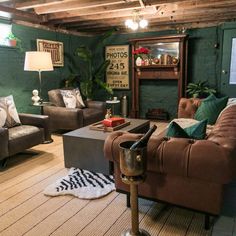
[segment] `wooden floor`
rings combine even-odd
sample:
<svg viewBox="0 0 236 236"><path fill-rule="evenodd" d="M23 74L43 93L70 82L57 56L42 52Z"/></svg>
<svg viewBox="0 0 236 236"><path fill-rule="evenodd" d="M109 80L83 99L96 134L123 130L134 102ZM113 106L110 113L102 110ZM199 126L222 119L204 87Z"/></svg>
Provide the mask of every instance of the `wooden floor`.
<svg viewBox="0 0 236 236"><path fill-rule="evenodd" d="M111 236L120 235L122 231L130 227L130 210L125 207L126 200L124 195L113 192L105 197L97 200L82 200L71 196L49 197L42 194L45 187L54 182L59 178L67 174L68 170L64 168L63 155L62 137L53 135L54 142L46 145L39 145L32 149L28 153L16 155L9 160L8 168L4 171L0 172L0 236L8 236L29 235L34 236L53 235L70 236L74 235L93 236L98 236L102 235ZM153 236L158 235L211 235L212 230L206 232L203 228L204 215L192 211L179 208L169 208L164 205L155 203L151 201L140 199L139 203L140 211L140 227L143 228Z"/></svg>

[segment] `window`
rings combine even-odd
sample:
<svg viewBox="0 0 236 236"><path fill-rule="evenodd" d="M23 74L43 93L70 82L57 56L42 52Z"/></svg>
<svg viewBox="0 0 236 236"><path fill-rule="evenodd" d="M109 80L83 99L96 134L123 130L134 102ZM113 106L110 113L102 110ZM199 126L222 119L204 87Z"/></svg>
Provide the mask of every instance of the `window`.
<svg viewBox="0 0 236 236"><path fill-rule="evenodd" d="M233 38L232 41L231 59L230 72L230 78L229 83L232 84L236 84L236 38Z"/></svg>
<svg viewBox="0 0 236 236"><path fill-rule="evenodd" d="M1 31L0 36L0 45L6 45L6 41L5 39L11 31L12 26L9 24L0 23L0 33Z"/></svg>

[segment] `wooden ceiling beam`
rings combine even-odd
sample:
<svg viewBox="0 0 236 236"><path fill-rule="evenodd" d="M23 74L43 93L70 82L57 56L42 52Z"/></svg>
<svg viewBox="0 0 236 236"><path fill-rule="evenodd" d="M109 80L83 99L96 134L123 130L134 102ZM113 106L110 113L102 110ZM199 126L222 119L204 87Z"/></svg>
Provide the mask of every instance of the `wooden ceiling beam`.
<svg viewBox="0 0 236 236"><path fill-rule="evenodd" d="M156 14L149 14L151 13L145 11L146 9L140 11L140 15L144 15L146 19L153 18L157 18L170 17L167 19L172 20L173 20L178 16L182 16L190 14L212 14L225 13L225 15L228 11L236 8L236 6L232 6L229 8L230 7L222 8L208 8L210 9L203 8L197 9L199 8L194 8L184 11L171 11L166 13L160 14L160 11ZM98 21L103 19L107 19L107 22L116 19L121 21L126 19L123 19L129 17L132 12L128 10L129 11L121 11L113 13L101 14L91 15L87 16L83 16L67 18L53 20L49 21L54 24L59 24L61 25L69 23L77 22L76 25L80 22L87 21Z"/></svg>
<svg viewBox="0 0 236 236"><path fill-rule="evenodd" d="M108 13L117 12L125 10L131 10L131 11L135 9L141 9L141 8L138 2L131 2L127 3L123 3L115 4L107 6L101 6L96 8L96 10L93 8L88 8L86 9L73 11L73 14L77 16L85 16L99 14ZM64 13L57 13L49 14L48 16L48 20L58 19L68 17L68 13L66 12L62 12Z"/></svg>
<svg viewBox="0 0 236 236"><path fill-rule="evenodd" d="M37 14L46 14L60 12L74 11L75 10L90 8L94 8L95 12L97 7L113 5L114 4L125 3L136 2L140 5L139 1L142 1L140 0L92 0L94 1L82 0L78 1L72 0L69 4L66 2L62 2L56 3L49 5L38 7L35 8L35 12L37 12ZM150 0L146 1L142 0L144 4L141 4L145 7L148 6L159 5L164 3L183 2L188 1L186 0ZM17 9L21 9L19 4L16 4Z"/></svg>
<svg viewBox="0 0 236 236"><path fill-rule="evenodd" d="M110 12L116 12L123 11L129 9L132 11L132 9L138 9L138 2L129 2L131 3L123 4L115 4L111 6L108 6L98 7L95 9L84 9L83 11L79 10L68 11L59 13L49 14L48 19L51 20L60 19L64 18L81 16L88 15L86 16L93 15L98 15L98 20L100 15L101 18L105 17L103 13L108 13L113 14ZM167 14L167 13L172 14L179 11L180 10L187 10L192 9L196 10L201 7L203 8L208 7L213 8L204 0L198 0L198 4L193 4L197 2L192 0L190 0L192 1L185 2L184 5L181 1L178 5L173 6L172 4L166 5L158 10L160 15ZM223 6L227 7L231 5L235 5L235 1L233 4L232 0L227 0L222 2L222 0L215 0L214 3L214 8L217 8L217 6L221 7ZM157 3L157 0L152 0L152 3ZM154 9L146 7L151 11L151 9ZM132 12L130 12L130 16L132 16ZM154 13L153 11L149 13ZM116 15L113 16L116 17Z"/></svg>
<svg viewBox="0 0 236 236"><path fill-rule="evenodd" d="M209 13L198 15L200 14L194 13L196 14L187 14L183 16L177 16L172 20L169 19L169 17L161 17L163 18L158 17L152 18L153 17L148 18L149 22L149 24L155 23L162 24L167 24L174 25L180 21L182 22L180 23L188 23L192 21L194 22L209 21L218 19L227 20L233 19L236 17L235 12L236 14L236 9L233 9L235 10L231 10L228 14L220 13L222 14L207 14ZM104 27L106 25L110 27L115 26L119 27L124 26L124 24L125 18L122 20L115 19L107 21L105 20L95 21L91 21L87 22L87 21L65 25L65 27L70 29L75 28L81 28L79 29L86 28L99 28L100 26Z"/></svg>
<svg viewBox="0 0 236 236"><path fill-rule="evenodd" d="M8 13L10 13L13 17L16 16L20 18L26 19L32 22L36 22L40 23L45 21L45 17L36 15L37 14L32 13L19 10L18 10L14 8L1 5L0 6L0 11Z"/></svg>
<svg viewBox="0 0 236 236"><path fill-rule="evenodd" d="M71 11L84 9L91 8L95 8L103 6L110 6L110 5L134 2L138 2L138 0L129 0L129 2L125 2L125 0L96 0L90 1L86 0L74 1L76 0L69 2L71 3L63 2L59 3L48 6L37 7L35 8L35 12L38 14L46 14L60 12L66 12ZM94 9L95 11L97 10L95 9Z"/></svg>
<svg viewBox="0 0 236 236"><path fill-rule="evenodd" d="M211 27L219 25L224 23L226 21L214 21L210 22L206 22L194 23L190 26L192 27L187 29L200 28ZM151 32L155 31L156 32L158 31L173 30L173 27L170 25L164 25L158 26L159 25L151 27L147 30L143 29L138 31L139 33L146 32ZM109 30L111 28L105 27L93 31L93 34L96 35L101 34ZM118 32L116 33L123 34L128 34L126 33L133 34L131 33L135 34L138 32L136 31L127 31L127 29L123 28ZM77 32L84 33L91 33L91 30L88 29L83 31L79 31ZM174 30L178 31L175 29L174 29Z"/></svg>
<svg viewBox="0 0 236 236"><path fill-rule="evenodd" d="M51 31L67 34L79 36L90 36L93 34L89 33L80 33L76 31L70 30L62 29L55 27L51 26L47 26L39 24L29 22L20 20L14 20L13 18L13 23L26 26L34 28L46 30Z"/></svg>
<svg viewBox="0 0 236 236"><path fill-rule="evenodd" d="M30 0L32 1L26 0L19 0L15 2L15 7L20 10L24 10L31 9L37 7L44 6L44 7L48 6L49 7L50 5L57 4L60 2L67 2L67 5L69 1L73 1L71 0Z"/></svg>
<svg viewBox="0 0 236 236"><path fill-rule="evenodd" d="M50 23L57 24L61 24L71 22L77 22L87 20L92 20L107 19L111 19L119 17L129 17L133 15L133 10L125 10L127 9L114 12L109 12L105 14L86 15L80 16L73 15L70 17L65 18L65 16L60 16L63 18L58 19L57 17L56 19L49 16L48 18L49 22ZM154 10L145 8L145 9L140 10L139 14L140 16L147 15L151 13L151 15L153 11Z"/></svg>

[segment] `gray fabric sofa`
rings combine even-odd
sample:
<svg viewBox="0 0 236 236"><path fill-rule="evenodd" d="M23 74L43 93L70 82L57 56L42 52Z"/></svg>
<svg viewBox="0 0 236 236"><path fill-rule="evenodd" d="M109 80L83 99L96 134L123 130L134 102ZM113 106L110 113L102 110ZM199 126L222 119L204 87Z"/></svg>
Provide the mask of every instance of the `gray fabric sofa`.
<svg viewBox="0 0 236 236"><path fill-rule="evenodd" d="M66 108L61 94L59 89L56 89L48 91L49 101L54 105L50 106L43 106L43 114L50 116L50 127L52 131L61 130L72 130L77 129L82 127L96 122L103 119L105 115L106 111L106 106L105 102L97 101L86 101L86 107L81 109L82 108Z"/></svg>

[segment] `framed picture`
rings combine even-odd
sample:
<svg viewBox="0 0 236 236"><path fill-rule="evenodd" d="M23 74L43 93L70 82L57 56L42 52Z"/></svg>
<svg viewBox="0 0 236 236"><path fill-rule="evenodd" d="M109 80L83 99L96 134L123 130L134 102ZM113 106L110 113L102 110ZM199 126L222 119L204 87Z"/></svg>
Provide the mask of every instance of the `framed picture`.
<svg viewBox="0 0 236 236"><path fill-rule="evenodd" d="M49 52L51 53L53 66L57 66L60 67L64 66L64 59L63 44L62 42L46 40L41 39L37 39L37 50L40 51L44 51Z"/></svg>
<svg viewBox="0 0 236 236"><path fill-rule="evenodd" d="M129 45L114 45L112 46L106 46L105 51L105 58L106 60L110 60L110 63L107 69L106 74L106 82L110 88L115 89L128 89L130 88L129 81Z"/></svg>

